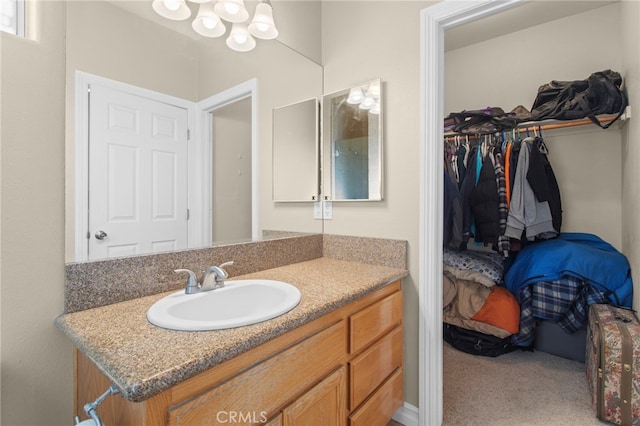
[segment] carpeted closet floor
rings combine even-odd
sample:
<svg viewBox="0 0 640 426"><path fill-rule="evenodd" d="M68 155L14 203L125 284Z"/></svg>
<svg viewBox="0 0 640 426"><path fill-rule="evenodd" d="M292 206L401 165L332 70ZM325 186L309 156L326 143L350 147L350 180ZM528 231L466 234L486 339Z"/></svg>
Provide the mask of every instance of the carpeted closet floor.
<svg viewBox="0 0 640 426"><path fill-rule="evenodd" d="M559 425L604 425L596 418L591 406L591 399L586 379L585 364L552 355L539 351L517 351L494 358L470 355L453 348L445 342L443 355L444 399L444 426L473 426L486 425L499 426L542 425L546 426Z"/></svg>

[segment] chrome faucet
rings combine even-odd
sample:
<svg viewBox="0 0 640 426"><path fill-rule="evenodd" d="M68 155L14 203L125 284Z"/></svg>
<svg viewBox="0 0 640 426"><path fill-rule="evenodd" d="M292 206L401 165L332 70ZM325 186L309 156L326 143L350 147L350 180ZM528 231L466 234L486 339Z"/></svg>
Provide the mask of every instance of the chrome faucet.
<svg viewBox="0 0 640 426"><path fill-rule="evenodd" d="M228 274L223 268L227 266L233 265L234 261L229 261L217 266L212 266L207 268L204 272L203 280L201 288L201 291L213 290L214 289L224 287L224 281L229 278Z"/></svg>
<svg viewBox="0 0 640 426"><path fill-rule="evenodd" d="M200 286L198 282L197 278L194 272L188 269L177 269L173 271L177 273L185 272L189 274L187 279L187 283L185 289L185 294L192 294L200 292Z"/></svg>
<svg viewBox="0 0 640 426"><path fill-rule="evenodd" d="M196 276L194 272L188 269L176 269L174 272L178 273L185 272L189 274L185 290L185 294L193 294L204 291L209 291L218 288L224 287L224 282L229 276L227 272L222 268L232 265L234 261L229 261L217 266L211 266L204 271L203 280L202 284L199 284Z"/></svg>

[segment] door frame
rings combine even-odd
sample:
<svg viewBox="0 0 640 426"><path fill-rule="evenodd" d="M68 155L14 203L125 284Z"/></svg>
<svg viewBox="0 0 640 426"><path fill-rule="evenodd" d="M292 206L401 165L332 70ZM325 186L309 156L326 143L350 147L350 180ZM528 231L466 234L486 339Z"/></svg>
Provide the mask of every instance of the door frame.
<svg viewBox="0 0 640 426"><path fill-rule="evenodd" d="M83 261L88 260L89 241L87 237L89 230L88 204L89 200L89 100L87 94L91 84L96 84L133 95L168 104L186 109L188 114L188 128L193 130L196 107L195 103L183 99L80 71L76 70L74 77L75 87L74 104L74 261ZM190 219L188 226L188 247L193 247L194 235L198 235L198 230L193 227ZM192 133L188 148L188 169L191 170L195 158L192 154L194 136ZM188 182L188 208L192 209L191 205L195 197L191 185L192 177L189 171Z"/></svg>
<svg viewBox="0 0 640 426"><path fill-rule="evenodd" d="M444 35L445 30L477 20L525 3L528 0L489 0L467 1L445 0L421 11L420 42L420 157L419 248L419 363L419 425L441 425L443 420L443 371L442 302L443 180L442 167L444 104Z"/></svg>
<svg viewBox="0 0 640 426"><path fill-rule="evenodd" d="M211 165L213 130L210 114L217 109L247 98L251 98L251 224L251 234L254 241L258 239L258 151L258 114L257 79L253 78L207 98L197 103L197 122L196 127L198 134L197 139L203 142L198 144L198 152L194 152L194 158L200 158L199 164L194 164L196 172L194 176L200 176L193 184L194 191L198 194L203 194L203 197L195 197L193 205L194 211L198 216L194 222L199 221L201 232L193 237L200 240L198 246L207 246L212 244L212 205L213 201L212 186L213 171Z"/></svg>

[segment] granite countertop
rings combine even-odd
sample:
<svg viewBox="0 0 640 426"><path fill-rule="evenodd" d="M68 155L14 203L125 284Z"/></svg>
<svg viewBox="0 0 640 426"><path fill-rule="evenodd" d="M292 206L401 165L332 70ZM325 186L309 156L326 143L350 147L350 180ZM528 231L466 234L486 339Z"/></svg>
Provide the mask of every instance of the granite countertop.
<svg viewBox="0 0 640 426"><path fill-rule="evenodd" d="M170 293L164 293L63 315L56 318L56 324L84 354L88 356L122 393L125 398L135 402L143 401L177 384L286 332L311 321L407 275L407 271L403 269L332 259L324 257L231 278L240 279L270 279L284 281L296 286L301 291L302 297L298 306L280 317L253 325L230 329L201 332L172 331L151 325L146 318L146 312L153 303Z"/></svg>

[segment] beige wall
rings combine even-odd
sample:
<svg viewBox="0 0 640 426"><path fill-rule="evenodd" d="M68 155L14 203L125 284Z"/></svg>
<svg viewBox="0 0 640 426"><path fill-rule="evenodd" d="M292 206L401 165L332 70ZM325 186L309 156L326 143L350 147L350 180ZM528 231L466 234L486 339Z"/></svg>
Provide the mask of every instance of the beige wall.
<svg viewBox="0 0 640 426"><path fill-rule="evenodd" d="M212 232L214 241L224 242L245 241L251 238L251 199L251 98L246 98L215 110L211 113L213 138L212 161L212 191L213 195Z"/></svg>
<svg viewBox="0 0 640 426"><path fill-rule="evenodd" d="M63 309L64 283L64 136L65 84L64 45L65 39L64 6L60 1L39 2L37 13L39 28L37 41L19 39L2 33L1 38L2 72L1 179L1 228L0 232L2 268L1 278L2 304L1 332L2 350L2 424L9 426L35 426L70 425L72 410L72 352L69 340L53 326L53 320Z"/></svg>
<svg viewBox="0 0 640 426"><path fill-rule="evenodd" d="M314 62L320 64L322 60L321 28L321 20L319 19L321 15L322 4L322 0L306 0L302 1L280 0L271 0L275 22L280 32L278 40L292 49L300 53Z"/></svg>
<svg viewBox="0 0 640 426"><path fill-rule="evenodd" d="M325 220L324 233L408 240L410 275L403 282L405 293L405 401L417 406L418 396L418 288L419 174L419 132L420 128L419 91L420 52L419 46L420 10L433 3L421 1L378 1L365 3L357 1L332 1L323 3L323 56L325 93L332 93L377 78L382 80L384 101L383 112L384 200L380 202L333 202L333 220Z"/></svg>
<svg viewBox="0 0 640 426"><path fill-rule="evenodd" d="M594 71L612 69L621 72L622 53L621 55L620 4L608 6L522 30L446 53L445 113L489 106L500 106L507 111L519 105L531 108L539 86L551 80L574 80L586 78ZM584 127L544 132L545 141L550 151L549 158L559 183L562 199L564 232L586 232L596 234L621 250L622 181L621 156L622 137L619 124L605 131L592 124ZM518 60L512 61L503 52L509 52ZM571 28L572 37L566 37L567 28ZM585 54L586 48L594 54Z"/></svg>

